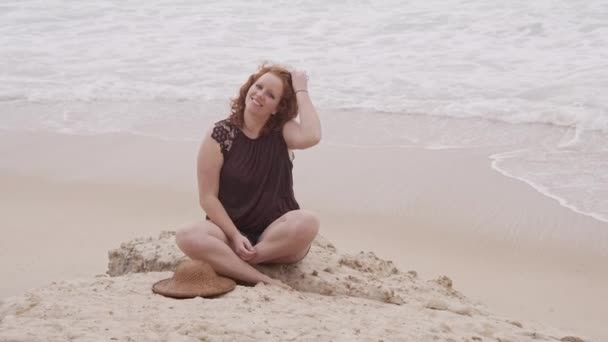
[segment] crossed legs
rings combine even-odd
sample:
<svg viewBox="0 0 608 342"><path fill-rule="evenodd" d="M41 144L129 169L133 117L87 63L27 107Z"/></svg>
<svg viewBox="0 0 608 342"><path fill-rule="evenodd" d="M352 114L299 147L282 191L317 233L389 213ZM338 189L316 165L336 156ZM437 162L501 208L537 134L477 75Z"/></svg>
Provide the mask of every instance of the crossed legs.
<svg viewBox="0 0 608 342"><path fill-rule="evenodd" d="M196 260L203 260L207 262L220 274L249 283L273 283L272 279L255 269L252 265L263 263L294 263L302 259L306 254L319 229L319 221L315 215L305 210L294 210L285 214L269 225L260 238L258 243L254 247L256 253L255 257L247 262L243 261L230 247L227 237L221 229L210 221L197 222L180 228L176 235L176 241L179 248L190 258Z"/></svg>

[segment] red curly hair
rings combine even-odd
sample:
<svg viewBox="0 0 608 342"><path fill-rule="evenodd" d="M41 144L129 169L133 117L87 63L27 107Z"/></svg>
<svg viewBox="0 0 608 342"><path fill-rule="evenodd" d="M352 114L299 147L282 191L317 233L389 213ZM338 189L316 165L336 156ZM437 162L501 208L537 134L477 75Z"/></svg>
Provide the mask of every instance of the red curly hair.
<svg viewBox="0 0 608 342"><path fill-rule="evenodd" d="M267 121L260 134L266 135L272 132L281 130L285 123L297 116L298 110L297 99L292 84L291 74L286 67L274 64L270 65L262 64L254 74L250 75L248 79L240 88L239 95L231 100L231 112L229 118L231 123L242 129L244 124L244 115L246 95L251 86L263 75L269 72L281 79L283 86L283 92L277 108L276 114L272 115Z"/></svg>

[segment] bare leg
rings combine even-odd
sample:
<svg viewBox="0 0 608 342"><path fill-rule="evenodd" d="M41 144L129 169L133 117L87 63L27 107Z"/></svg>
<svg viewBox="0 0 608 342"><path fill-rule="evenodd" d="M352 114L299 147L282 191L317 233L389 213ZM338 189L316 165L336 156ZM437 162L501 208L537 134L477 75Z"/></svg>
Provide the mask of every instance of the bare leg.
<svg viewBox="0 0 608 342"><path fill-rule="evenodd" d="M320 224L318 219L313 213L303 210L294 210L283 215L269 226L262 235L259 242L254 247L256 250L256 255L250 262L251 264L268 263L293 263L302 259L306 254L311 244L318 232Z"/></svg>
<svg viewBox="0 0 608 342"><path fill-rule="evenodd" d="M203 260L209 263L214 270L219 274L248 283L255 284L260 282L269 283L275 283L273 279L260 272L236 255L228 244L228 240L223 231L217 226L209 221L203 221L188 225L178 231L176 235L176 241L179 248L189 257L194 260Z"/></svg>

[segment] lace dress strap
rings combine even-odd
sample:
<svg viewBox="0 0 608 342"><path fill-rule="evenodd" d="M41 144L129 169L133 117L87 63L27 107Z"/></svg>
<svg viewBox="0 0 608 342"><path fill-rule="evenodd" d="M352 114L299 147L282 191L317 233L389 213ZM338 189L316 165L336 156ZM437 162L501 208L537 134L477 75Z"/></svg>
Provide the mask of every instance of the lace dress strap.
<svg viewBox="0 0 608 342"><path fill-rule="evenodd" d="M211 136L214 140L220 144L222 154L225 156L229 152L231 148L237 133L237 128L227 119L215 122Z"/></svg>

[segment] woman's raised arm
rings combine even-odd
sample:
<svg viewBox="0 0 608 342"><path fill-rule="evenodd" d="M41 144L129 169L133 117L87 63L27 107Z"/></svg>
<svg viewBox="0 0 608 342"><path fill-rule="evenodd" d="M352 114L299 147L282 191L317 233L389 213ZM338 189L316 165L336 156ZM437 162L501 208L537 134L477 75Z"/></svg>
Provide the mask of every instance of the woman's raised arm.
<svg viewBox="0 0 608 342"><path fill-rule="evenodd" d="M310 98L308 91L308 77L304 71L295 71L291 73L292 81L292 85L296 94L297 101L299 109L299 122L294 119L287 122L284 126L283 131L283 135L289 149L305 149L314 146L320 142L322 134L320 120L317 112Z"/></svg>

